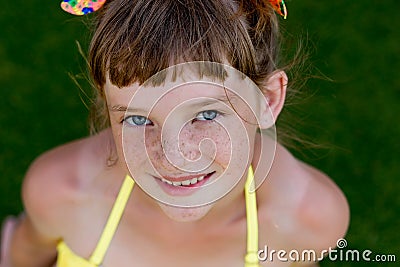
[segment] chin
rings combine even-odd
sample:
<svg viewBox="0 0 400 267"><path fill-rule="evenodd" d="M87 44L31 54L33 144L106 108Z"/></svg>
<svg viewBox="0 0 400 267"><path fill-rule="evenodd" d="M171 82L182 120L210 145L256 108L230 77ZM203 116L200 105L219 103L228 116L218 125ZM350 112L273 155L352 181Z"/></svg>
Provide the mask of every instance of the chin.
<svg viewBox="0 0 400 267"><path fill-rule="evenodd" d="M197 207L193 207L187 208L170 206L162 203L158 203L164 213L171 219L178 222L192 222L197 221L203 218L211 209L213 205L211 204L205 206Z"/></svg>

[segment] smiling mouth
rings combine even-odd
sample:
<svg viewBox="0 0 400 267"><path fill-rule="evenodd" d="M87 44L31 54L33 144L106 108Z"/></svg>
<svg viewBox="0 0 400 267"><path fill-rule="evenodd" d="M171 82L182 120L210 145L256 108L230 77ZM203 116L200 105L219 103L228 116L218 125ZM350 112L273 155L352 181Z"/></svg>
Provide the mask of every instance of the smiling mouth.
<svg viewBox="0 0 400 267"><path fill-rule="evenodd" d="M215 173L215 171L212 172L204 175L203 175L195 177L191 177L185 180L180 179L180 181L171 181L173 178L171 177L172 179L161 178L161 180L162 182L175 187L195 187L201 184Z"/></svg>

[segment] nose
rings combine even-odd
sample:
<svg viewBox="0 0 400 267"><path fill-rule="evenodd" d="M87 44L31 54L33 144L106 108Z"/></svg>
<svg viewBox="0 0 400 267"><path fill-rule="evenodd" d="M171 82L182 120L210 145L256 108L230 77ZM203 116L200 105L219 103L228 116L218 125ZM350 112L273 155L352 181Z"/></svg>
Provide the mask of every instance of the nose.
<svg viewBox="0 0 400 267"><path fill-rule="evenodd" d="M187 124L179 130L179 128L169 129L164 129L155 136L152 136L153 142L146 142L150 145L146 147L148 154L153 165L159 173L187 173L200 172L209 166L213 161L213 159L215 148L212 142L204 140L204 135L203 137L195 133L191 126ZM150 136L145 139L149 140Z"/></svg>
<svg viewBox="0 0 400 267"><path fill-rule="evenodd" d="M198 160L202 156L198 145L192 136L184 135L183 131L178 134L170 134L170 133L162 135L161 140L161 162L163 166L168 168L172 166L176 169L188 171L192 171L193 172L198 170L193 169L194 162Z"/></svg>

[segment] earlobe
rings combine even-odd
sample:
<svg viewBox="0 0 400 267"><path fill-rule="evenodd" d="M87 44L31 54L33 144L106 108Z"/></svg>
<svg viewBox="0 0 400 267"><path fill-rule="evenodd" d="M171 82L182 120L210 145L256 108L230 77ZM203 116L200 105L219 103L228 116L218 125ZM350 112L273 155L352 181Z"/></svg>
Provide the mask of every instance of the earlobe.
<svg viewBox="0 0 400 267"><path fill-rule="evenodd" d="M284 105L287 87L288 82L288 78L285 72L281 70L277 70L272 73L268 78L264 86L262 86L261 90L264 96L264 99L262 99L261 107L260 126L261 129L266 129L274 125Z"/></svg>

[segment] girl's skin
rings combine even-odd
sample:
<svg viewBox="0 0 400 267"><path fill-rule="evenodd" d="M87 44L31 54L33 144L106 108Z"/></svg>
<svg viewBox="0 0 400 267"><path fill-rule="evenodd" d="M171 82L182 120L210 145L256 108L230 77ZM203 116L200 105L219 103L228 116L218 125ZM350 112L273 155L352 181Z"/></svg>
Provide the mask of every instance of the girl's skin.
<svg viewBox="0 0 400 267"><path fill-rule="evenodd" d="M45 153L34 162L28 172L23 187L23 197L27 215L19 222L11 243L11 256L15 267L35 266L40 267L53 265L56 257L55 245L62 238L76 254L88 259L94 249L128 169L123 156L121 136L123 112L110 110L111 129L107 129L96 135L67 144ZM243 266L246 247L246 224L245 203L243 191L245 178L226 196L213 204L198 208L174 208L157 202L136 186L127 204L124 214L104 261L104 266L144 266L188 266L192 267L209 266ZM269 249L297 250L314 249L317 253L330 247L335 247L336 241L344 235L348 226L349 211L346 199L338 188L326 175L293 157L284 147L278 144L274 161L267 179L257 190L257 196L260 250L267 244ZM271 75L262 91L276 119L284 104L287 80L284 72L278 71ZM160 174L172 176L185 176L167 164L163 151L156 141L160 129L150 125L146 142L147 149L160 159L152 162ZM104 88L108 106L128 106L130 99L140 86L136 83L121 89L107 81ZM257 133L255 126L247 126L248 134L253 153L252 164L256 169L260 153L257 149L261 142L271 142L269 138ZM137 154L133 155L135 171L147 176L150 172L143 148L143 141L139 135L134 146L138 148ZM191 125L186 125L183 129L182 142L190 143L203 134L201 124L210 122L199 121ZM260 262L261 266L282 266L313 265L306 262L299 263L283 262L276 260ZM211 167L221 171L226 165L224 155L218 153ZM155 123L160 123L165 114L155 110L150 119ZM110 152L119 157L113 166L107 166ZM200 92L181 93L180 97L200 97ZM164 97L165 104L172 103L176 100L176 94ZM220 144L225 143L217 135L213 141ZM184 153L191 154L190 145ZM265 107L261 106L259 111L262 115ZM135 127L129 129L134 136Z"/></svg>

